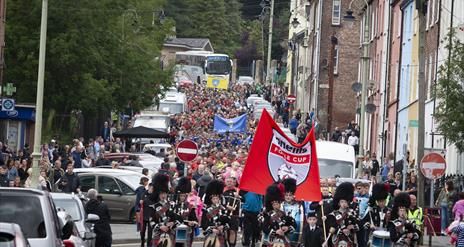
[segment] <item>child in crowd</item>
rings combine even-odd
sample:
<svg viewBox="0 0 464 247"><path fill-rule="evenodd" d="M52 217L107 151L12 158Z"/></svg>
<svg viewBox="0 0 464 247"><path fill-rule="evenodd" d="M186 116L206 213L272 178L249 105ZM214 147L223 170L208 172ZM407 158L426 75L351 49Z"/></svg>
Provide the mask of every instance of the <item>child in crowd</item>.
<svg viewBox="0 0 464 247"><path fill-rule="evenodd" d="M303 231L302 242L304 247L319 247L323 245L324 238L323 235L322 230L317 224L317 216L315 212L309 212L307 216L307 225L305 225Z"/></svg>

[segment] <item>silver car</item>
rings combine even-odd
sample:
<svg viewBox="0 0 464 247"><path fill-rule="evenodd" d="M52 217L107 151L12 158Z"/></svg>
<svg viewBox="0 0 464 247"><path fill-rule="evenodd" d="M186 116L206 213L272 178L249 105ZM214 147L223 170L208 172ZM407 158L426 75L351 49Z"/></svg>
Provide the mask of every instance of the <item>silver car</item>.
<svg viewBox="0 0 464 247"><path fill-rule="evenodd" d="M20 226L18 224L12 223L4 223L0 222L0 246L15 247L30 247L30 245L26 238L25 238Z"/></svg>
<svg viewBox="0 0 464 247"><path fill-rule="evenodd" d="M141 178L143 174L126 170L112 169L88 168L81 168L73 170L80 178L81 191L85 192L94 187L102 197L109 209L111 220L120 221L129 221L133 222L135 218L135 209L134 211L136 195L135 191L139 184Z"/></svg>
<svg viewBox="0 0 464 247"><path fill-rule="evenodd" d="M55 206L48 192L46 192L34 189L16 188L6 188L0 187L0 222L6 222L18 224L32 247L63 247L62 235L62 231Z"/></svg>
<svg viewBox="0 0 464 247"><path fill-rule="evenodd" d="M87 215L85 211L83 203L79 197L75 194L55 193L51 193L54 202L57 208L60 208L64 210L70 215L76 226L79 236L84 242L84 246L89 247L95 246L95 239L96 235L93 231L93 227L92 224L99 220L99 216L92 214Z"/></svg>

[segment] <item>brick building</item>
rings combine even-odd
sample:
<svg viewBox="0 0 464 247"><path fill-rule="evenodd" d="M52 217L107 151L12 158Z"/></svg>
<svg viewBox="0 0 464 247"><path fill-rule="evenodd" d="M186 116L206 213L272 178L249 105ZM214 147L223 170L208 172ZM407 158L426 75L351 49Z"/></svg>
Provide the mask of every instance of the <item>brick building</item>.
<svg viewBox="0 0 464 247"><path fill-rule="evenodd" d="M323 130L332 131L336 127L345 128L350 121L354 120L357 106L357 95L351 88L352 84L357 81L360 57L359 42L360 23L359 19L353 22L345 21L343 17L348 9L349 1L334 0L330 1L313 0L303 1L291 0L290 24L295 17L305 29L297 31L290 25L289 39L291 44L287 63L289 94L295 94L297 98L297 103L295 107L307 112L314 110ZM354 13L358 14L363 6L353 4ZM297 56L292 59L292 55Z"/></svg>

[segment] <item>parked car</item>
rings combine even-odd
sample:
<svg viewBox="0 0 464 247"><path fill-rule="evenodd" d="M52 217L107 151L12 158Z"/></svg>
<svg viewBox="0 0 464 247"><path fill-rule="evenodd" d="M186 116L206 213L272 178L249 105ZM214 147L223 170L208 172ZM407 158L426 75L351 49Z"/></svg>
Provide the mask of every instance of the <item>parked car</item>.
<svg viewBox="0 0 464 247"><path fill-rule="evenodd" d="M95 238L96 236L93 230L93 226L92 224L99 220L99 216L94 214L86 214L82 200L78 196L74 194L58 193L51 193L52 198L57 208L64 209L71 217L76 226L78 233L79 237L83 240L84 246L89 247L95 247Z"/></svg>
<svg viewBox="0 0 464 247"><path fill-rule="evenodd" d="M252 85L254 84L254 80L253 77L249 76L239 76L238 81L237 79L237 84L242 85L243 85L247 84Z"/></svg>
<svg viewBox="0 0 464 247"><path fill-rule="evenodd" d="M92 188L96 189L102 197L109 209L111 220L118 221L133 221L135 216L134 205L135 207L135 197L136 199L135 191L139 184L140 180L143 174L126 170L95 168L81 168L73 170L80 177L81 191L85 193Z"/></svg>
<svg viewBox="0 0 464 247"><path fill-rule="evenodd" d="M157 154L159 154L162 148L163 149L164 149L166 154L172 151L172 147L171 144L167 143L151 143L149 144L145 144L143 150L145 152L149 151L153 151ZM157 156L156 154L155 156Z"/></svg>
<svg viewBox="0 0 464 247"><path fill-rule="evenodd" d="M14 223L6 223L0 222L0 246L13 247L30 247L30 245L28 241L25 237L19 225Z"/></svg>
<svg viewBox="0 0 464 247"><path fill-rule="evenodd" d="M58 209L57 215L62 229L62 234L63 242L65 247L85 247L84 240L80 237L76 226L69 213L68 213L62 209Z"/></svg>
<svg viewBox="0 0 464 247"><path fill-rule="evenodd" d="M18 224L21 228L31 247L63 247L62 230L55 206L49 193L35 189L15 188L6 188L2 187L0 190L0 222L5 222Z"/></svg>
<svg viewBox="0 0 464 247"><path fill-rule="evenodd" d="M163 161L162 159L153 155L146 153L109 153L104 155L104 158L109 160L112 161L122 162L123 159L133 157L137 159L126 164L123 165L128 166L136 166L150 169L153 173L156 173L160 168Z"/></svg>
<svg viewBox="0 0 464 247"><path fill-rule="evenodd" d="M247 98L246 102L249 109L250 108L253 106L254 101L259 100L265 100L262 97L256 94L252 94Z"/></svg>

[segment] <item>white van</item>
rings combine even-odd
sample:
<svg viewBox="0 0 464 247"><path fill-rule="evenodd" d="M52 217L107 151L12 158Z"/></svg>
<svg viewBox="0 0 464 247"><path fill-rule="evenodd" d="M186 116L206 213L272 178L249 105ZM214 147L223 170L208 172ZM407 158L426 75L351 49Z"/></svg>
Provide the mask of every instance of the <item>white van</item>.
<svg viewBox="0 0 464 247"><path fill-rule="evenodd" d="M176 114L181 113L187 110L187 99L185 94L183 93L179 93L167 92L164 98L159 102L158 109L159 111L168 112L171 114Z"/></svg>
<svg viewBox="0 0 464 247"><path fill-rule="evenodd" d="M355 152L353 147L349 145L341 143L328 141L316 141L316 149L319 167L320 178L332 178L338 175L341 178L350 178L354 179L356 174L356 159Z"/></svg>

